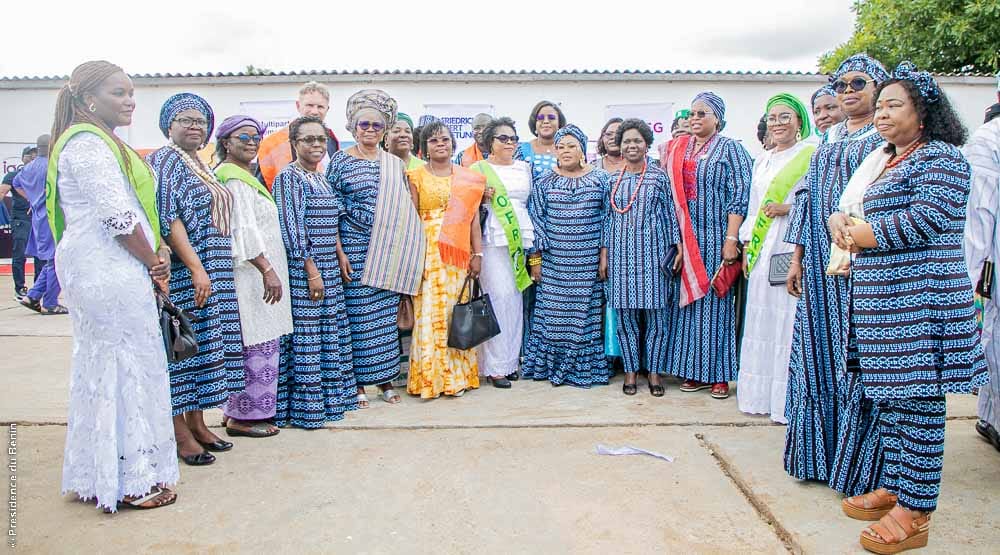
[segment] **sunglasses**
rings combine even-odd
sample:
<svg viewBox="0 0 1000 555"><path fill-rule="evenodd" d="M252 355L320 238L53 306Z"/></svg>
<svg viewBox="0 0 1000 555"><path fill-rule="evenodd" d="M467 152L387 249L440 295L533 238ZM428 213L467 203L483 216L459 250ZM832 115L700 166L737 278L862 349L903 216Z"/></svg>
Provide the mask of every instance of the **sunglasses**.
<svg viewBox="0 0 1000 555"><path fill-rule="evenodd" d="M376 132L382 131L385 127L384 123L380 122L364 120L357 123L357 127L364 131L366 131L370 129Z"/></svg>
<svg viewBox="0 0 1000 555"><path fill-rule="evenodd" d="M792 114L787 113L783 113L776 116L770 115L766 118L766 125L771 126L782 124L787 124L791 123L793 118Z"/></svg>
<svg viewBox="0 0 1000 555"><path fill-rule="evenodd" d="M862 90L866 87L868 83L874 83L875 79L866 79L862 77L855 77L849 81L837 80L833 85L834 91L839 94L843 94L849 85L853 92L857 92Z"/></svg>
<svg viewBox="0 0 1000 555"><path fill-rule="evenodd" d="M328 139L326 136L320 135L314 136L307 136L298 138L297 141L303 143L307 145L322 144L326 144Z"/></svg>
<svg viewBox="0 0 1000 555"><path fill-rule="evenodd" d="M536 118L537 121L541 121L545 120L554 121L558 119L558 115L556 114L538 114L537 113Z"/></svg>
<svg viewBox="0 0 1000 555"><path fill-rule="evenodd" d="M195 127L202 128L207 128L209 122L205 119L186 117L181 117L173 120L178 123L181 127L186 128L191 128Z"/></svg>
<svg viewBox="0 0 1000 555"><path fill-rule="evenodd" d="M252 143L259 144L261 140L261 136L257 134L251 135L247 133L242 133L232 137L238 140L244 145Z"/></svg>
<svg viewBox="0 0 1000 555"><path fill-rule="evenodd" d="M517 144L520 138L516 135L498 135L493 138L503 144Z"/></svg>
<svg viewBox="0 0 1000 555"><path fill-rule="evenodd" d="M696 110L691 110L688 117L689 119L696 117L700 119L715 115L712 111Z"/></svg>

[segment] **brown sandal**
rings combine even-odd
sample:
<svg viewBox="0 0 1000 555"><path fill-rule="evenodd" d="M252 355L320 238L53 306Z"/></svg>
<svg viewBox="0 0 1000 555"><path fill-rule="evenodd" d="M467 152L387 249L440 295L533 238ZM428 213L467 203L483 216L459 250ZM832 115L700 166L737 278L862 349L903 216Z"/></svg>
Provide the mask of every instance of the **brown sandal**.
<svg viewBox="0 0 1000 555"><path fill-rule="evenodd" d="M124 497L118 504L118 509L125 508L140 510L155 509L173 504L177 498L176 493L165 487L157 486L153 486L146 495L134 497L128 496Z"/></svg>
<svg viewBox="0 0 1000 555"><path fill-rule="evenodd" d="M891 512L887 514L876 523L865 529L860 536L860 542L863 548L871 552L881 555L890 555L913 549L926 547L929 535L930 513L926 513L919 517L909 517L909 512L907 511L908 522L904 523Z"/></svg>
<svg viewBox="0 0 1000 555"><path fill-rule="evenodd" d="M897 497L884 488L881 488L860 496L848 497L842 500L842 509L845 515L853 519L865 521L877 521L890 511L896 505Z"/></svg>

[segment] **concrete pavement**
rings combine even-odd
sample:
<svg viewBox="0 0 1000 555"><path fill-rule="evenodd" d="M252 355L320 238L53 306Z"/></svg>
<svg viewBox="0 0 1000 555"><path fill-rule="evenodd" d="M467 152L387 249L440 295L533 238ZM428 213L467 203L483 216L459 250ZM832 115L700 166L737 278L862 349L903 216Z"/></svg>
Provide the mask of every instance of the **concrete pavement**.
<svg viewBox="0 0 1000 555"><path fill-rule="evenodd" d="M9 301L0 301L0 387L4 391L0 422L17 422L17 548L23 552L316 553L861 553L856 539L863 525L841 515L838 495L822 485L791 480L781 469L784 427L738 412L735 397L717 402L704 393L681 394L672 380L663 399L650 398L642 380L637 397L622 396L620 375L609 387L581 390L520 381L508 392L486 386L461 398L424 401L407 396L399 407L373 400L371 409L350 413L344 421L317 431L283 430L279 436L263 440L235 439L236 447L208 468L181 467L178 503L165 509L104 515L91 506L59 494L71 348L69 317L35 315ZM975 397L950 398L944 483L927 553L1000 553L1000 456L974 432ZM602 457L593 452L597 444L637 446L674 456L673 463L644 456ZM221 414L213 410L206 417L217 426ZM9 278L0 280L0 291L11 291Z"/></svg>

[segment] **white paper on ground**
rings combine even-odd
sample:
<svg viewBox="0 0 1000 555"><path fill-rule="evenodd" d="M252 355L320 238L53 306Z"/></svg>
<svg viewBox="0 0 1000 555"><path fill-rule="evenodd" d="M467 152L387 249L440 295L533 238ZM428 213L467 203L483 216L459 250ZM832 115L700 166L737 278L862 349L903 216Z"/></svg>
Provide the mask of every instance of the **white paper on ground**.
<svg viewBox="0 0 1000 555"><path fill-rule="evenodd" d="M632 446L614 447L610 447L599 443L596 447L597 454L602 455L610 455L614 456L627 455L637 455L641 454L648 455L664 460L668 462L673 462L673 457L666 455L643 449Z"/></svg>

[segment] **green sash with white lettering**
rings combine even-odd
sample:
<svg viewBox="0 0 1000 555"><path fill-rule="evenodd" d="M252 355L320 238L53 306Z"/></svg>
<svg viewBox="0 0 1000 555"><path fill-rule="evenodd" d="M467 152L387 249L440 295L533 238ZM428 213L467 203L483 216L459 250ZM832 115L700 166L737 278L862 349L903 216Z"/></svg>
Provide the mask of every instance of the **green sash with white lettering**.
<svg viewBox="0 0 1000 555"><path fill-rule="evenodd" d="M764 207L771 203L783 203L789 192L808 170L812 155L817 148L811 145L805 147L783 167L773 179L764 195L754 225L750 241L746 248L746 255L747 263L746 274L749 275L758 260L758 256L773 220L765 214Z"/></svg>
<svg viewBox="0 0 1000 555"><path fill-rule="evenodd" d="M504 230L507 240L515 282L520 292L531 286L532 282L525 266L525 256L523 248L520 228L518 220L508 196L505 186L490 164L485 161L478 161L468 169L478 172L486 177L488 186L494 189L492 201L492 206L494 213Z"/></svg>
<svg viewBox="0 0 1000 555"><path fill-rule="evenodd" d="M272 195L260 181L246 170L232 163L224 163L215 168L215 174L222 184L231 179L235 179L243 182L250 186L273 203L274 200Z"/></svg>

